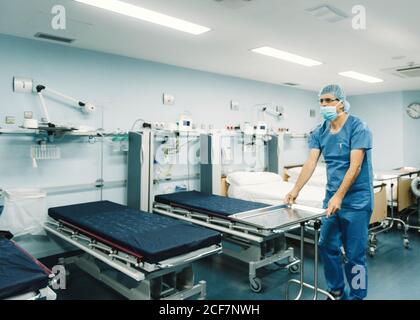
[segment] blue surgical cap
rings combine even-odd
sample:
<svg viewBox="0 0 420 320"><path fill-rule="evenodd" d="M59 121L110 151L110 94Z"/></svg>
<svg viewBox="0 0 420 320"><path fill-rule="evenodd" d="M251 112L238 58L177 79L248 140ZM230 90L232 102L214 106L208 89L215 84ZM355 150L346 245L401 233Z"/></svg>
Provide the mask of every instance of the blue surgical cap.
<svg viewBox="0 0 420 320"><path fill-rule="evenodd" d="M326 94L331 94L333 95L343 103L344 107L344 112L349 113L350 108L350 104L346 99L346 95L342 87L338 85L332 84L333 85L328 85L323 88L319 93L319 97Z"/></svg>

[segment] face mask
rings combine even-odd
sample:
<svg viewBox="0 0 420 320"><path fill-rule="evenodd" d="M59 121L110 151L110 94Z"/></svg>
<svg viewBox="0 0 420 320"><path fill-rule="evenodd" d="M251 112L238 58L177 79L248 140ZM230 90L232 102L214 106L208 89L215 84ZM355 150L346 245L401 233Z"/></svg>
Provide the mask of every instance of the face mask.
<svg viewBox="0 0 420 320"><path fill-rule="evenodd" d="M321 107L320 108L320 113L323 117L325 120L332 121L336 119L338 115L335 106L323 106Z"/></svg>

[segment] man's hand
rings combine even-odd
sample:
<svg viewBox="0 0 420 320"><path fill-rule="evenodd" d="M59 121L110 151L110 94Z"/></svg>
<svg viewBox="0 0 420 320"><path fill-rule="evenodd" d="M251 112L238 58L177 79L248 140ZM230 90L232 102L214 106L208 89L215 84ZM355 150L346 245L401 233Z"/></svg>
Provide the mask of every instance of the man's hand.
<svg viewBox="0 0 420 320"><path fill-rule="evenodd" d="M290 205L294 203L299 194L299 192L294 189L291 190L293 191L291 191L286 195L284 199L284 203L288 204Z"/></svg>
<svg viewBox="0 0 420 320"><path fill-rule="evenodd" d="M327 213L326 211L327 218L334 214L339 210L341 209L342 200L344 200L341 197L336 194L330 199L330 200L328 204Z"/></svg>

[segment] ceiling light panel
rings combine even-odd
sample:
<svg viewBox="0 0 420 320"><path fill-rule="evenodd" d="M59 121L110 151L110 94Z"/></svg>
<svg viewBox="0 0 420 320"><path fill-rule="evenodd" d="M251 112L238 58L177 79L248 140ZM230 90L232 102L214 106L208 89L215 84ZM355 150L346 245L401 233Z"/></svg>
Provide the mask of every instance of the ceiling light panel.
<svg viewBox="0 0 420 320"><path fill-rule="evenodd" d="M250 51L268 56L276 58L290 62L299 64L305 66L310 67L320 65L324 63L309 58L303 57L292 53L265 46L267 47L262 47L254 49Z"/></svg>
<svg viewBox="0 0 420 320"><path fill-rule="evenodd" d="M371 76L353 71L347 71L345 72L340 72L339 75L357 80L362 81L369 83L377 83L384 82L384 80Z"/></svg>
<svg viewBox="0 0 420 320"><path fill-rule="evenodd" d="M121 1L117 0L74 0L74 1L120 14L167 27L195 35L199 35L212 30L206 27L183 20L163 14Z"/></svg>

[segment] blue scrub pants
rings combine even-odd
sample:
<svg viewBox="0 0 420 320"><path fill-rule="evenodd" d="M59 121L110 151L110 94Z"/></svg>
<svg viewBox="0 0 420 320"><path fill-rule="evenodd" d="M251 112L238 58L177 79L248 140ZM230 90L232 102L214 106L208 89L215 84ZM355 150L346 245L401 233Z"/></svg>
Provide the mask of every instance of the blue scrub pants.
<svg viewBox="0 0 420 320"><path fill-rule="evenodd" d="M320 235L319 246L320 256L324 263L324 270L325 276L329 290L336 292L339 291L345 295L345 286L343 272L343 261L341 247L343 245L347 259L347 261L344 266L344 272L350 288L347 298L352 300L357 299L364 299L367 295L367 285L368 281L366 259L366 254L368 235L368 228L372 212L370 211L358 211L346 209L341 209L329 218L323 217Z"/></svg>

